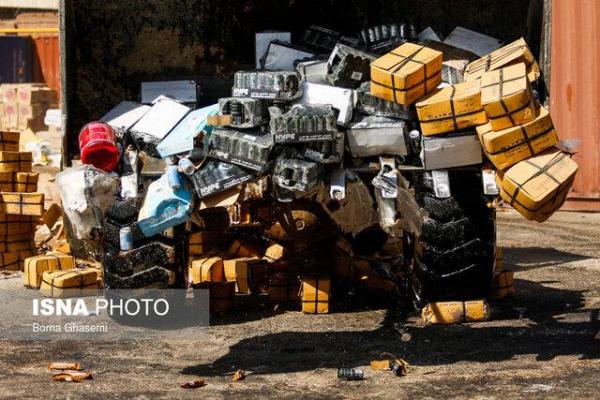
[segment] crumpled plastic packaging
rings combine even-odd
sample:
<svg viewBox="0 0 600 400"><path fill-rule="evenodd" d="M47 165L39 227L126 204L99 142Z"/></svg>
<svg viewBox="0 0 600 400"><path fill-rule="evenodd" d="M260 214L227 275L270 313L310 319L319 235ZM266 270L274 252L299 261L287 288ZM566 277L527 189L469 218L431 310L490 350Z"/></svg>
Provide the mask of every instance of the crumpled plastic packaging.
<svg viewBox="0 0 600 400"><path fill-rule="evenodd" d="M57 174L57 184L64 211L71 223L75 236L79 239L97 239L102 231L104 220L104 214L108 206L113 203L118 189L119 176L115 173L108 173L89 165L81 165L81 166L69 168Z"/></svg>

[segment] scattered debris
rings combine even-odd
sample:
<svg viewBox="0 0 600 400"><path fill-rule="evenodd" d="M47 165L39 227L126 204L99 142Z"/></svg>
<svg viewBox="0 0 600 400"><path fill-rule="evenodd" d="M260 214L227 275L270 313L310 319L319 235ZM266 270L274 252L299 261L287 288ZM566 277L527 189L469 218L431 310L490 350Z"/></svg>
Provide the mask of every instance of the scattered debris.
<svg viewBox="0 0 600 400"><path fill-rule="evenodd" d="M93 379L92 375L90 371L66 371L66 370L52 376L55 381L74 382L79 382L83 380Z"/></svg>
<svg viewBox="0 0 600 400"><path fill-rule="evenodd" d="M349 381L363 380L364 378L364 371L360 369L352 368L339 368L337 374L338 378L341 379Z"/></svg>
<svg viewBox="0 0 600 400"><path fill-rule="evenodd" d="M78 371L82 369L81 368L80 363L70 362L53 362L48 365L48 370L74 370Z"/></svg>
<svg viewBox="0 0 600 400"><path fill-rule="evenodd" d="M180 384L180 387L184 389L193 389L202 387L207 385L204 380L193 380L195 381L190 381Z"/></svg>
<svg viewBox="0 0 600 400"><path fill-rule="evenodd" d="M239 369L233 374L232 379L232 381L235 382L243 380L247 375L247 374L243 369Z"/></svg>

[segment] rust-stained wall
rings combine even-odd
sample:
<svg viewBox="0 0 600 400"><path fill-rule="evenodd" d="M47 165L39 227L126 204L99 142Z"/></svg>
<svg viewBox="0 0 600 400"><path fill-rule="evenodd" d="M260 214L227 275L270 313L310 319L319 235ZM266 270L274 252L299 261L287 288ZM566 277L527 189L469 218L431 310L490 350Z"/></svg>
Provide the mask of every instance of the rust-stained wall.
<svg viewBox="0 0 600 400"><path fill-rule="evenodd" d="M581 143L574 158L579 165L579 171L566 207L576 209L589 209L600 210L600 0L554 0L552 4L552 46L551 97L550 104L553 120L562 139L580 139Z"/></svg>
<svg viewBox="0 0 600 400"><path fill-rule="evenodd" d="M525 34L528 5L528 1L520 0L357 0L114 0L99 1L79 0L62 0L61 11L66 42L64 58L68 116L66 125L72 152L76 152L75 135L84 122L97 118L123 99L137 99L140 82L146 80L194 78L200 82L203 102L207 103L230 93L231 74L239 69L251 67L254 57L254 32L267 29L290 30L297 36L310 24L317 24L355 35L362 28L385 22L413 22L419 29L431 24L446 36L457 24L509 41Z"/></svg>

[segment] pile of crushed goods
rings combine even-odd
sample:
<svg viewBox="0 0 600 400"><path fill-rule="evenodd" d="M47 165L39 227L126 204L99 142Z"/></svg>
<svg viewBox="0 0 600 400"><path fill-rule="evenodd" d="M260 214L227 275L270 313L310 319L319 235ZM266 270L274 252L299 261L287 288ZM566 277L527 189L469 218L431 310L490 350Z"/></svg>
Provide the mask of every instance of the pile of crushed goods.
<svg viewBox="0 0 600 400"><path fill-rule="evenodd" d="M49 296L63 296L65 289L98 287L115 288L172 287L209 288L212 312L228 311L236 294L265 295L279 304L300 305L305 313L325 313L354 304L361 294L373 293L392 304L414 304L430 324L484 320L490 316L486 299L506 297L514 292L511 272L502 270L502 254L495 244L495 207L504 201L528 219L542 223L562 205L578 169L568 148L559 139L548 110L539 103L540 69L523 38L502 47L495 39L459 28L444 41L430 28L417 35L413 26L390 24L362 31L358 39L312 25L301 40L292 44L288 32L257 33L257 70L238 71L233 75L232 96L201 108L161 95L148 105L124 100L98 121L84 126L79 136L81 164L65 169L57 177L70 249L25 259L24 284ZM3 193L7 228L13 216L40 216L39 198ZM0 171L27 163L23 154L0 151Z"/></svg>

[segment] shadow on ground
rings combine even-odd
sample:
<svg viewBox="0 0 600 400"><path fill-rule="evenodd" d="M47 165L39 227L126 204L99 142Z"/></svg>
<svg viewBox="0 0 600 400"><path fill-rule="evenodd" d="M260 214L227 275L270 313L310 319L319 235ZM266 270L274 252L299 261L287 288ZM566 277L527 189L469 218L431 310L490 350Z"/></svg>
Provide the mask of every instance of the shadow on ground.
<svg viewBox="0 0 600 400"><path fill-rule="evenodd" d="M390 311L380 327L372 331L283 332L244 339L230 348L229 353L210 364L190 365L181 372L192 375L209 376L222 375L236 368L243 368L258 374L285 373L346 366L366 365L382 352L387 351L405 359L415 365L435 365L456 363L462 361L492 362L508 360L518 355L535 354L538 360L548 360L561 355L576 355L583 359L600 359L600 347L593 338L600 328L599 309L583 309L582 291L564 290L550 287L551 282L540 283L524 280L516 280L517 298L493 304L493 322L467 325L427 326L416 323L403 323L394 312ZM502 319L524 318L522 326L503 326ZM404 332L411 335L410 341L404 342L399 338Z"/></svg>
<svg viewBox="0 0 600 400"><path fill-rule="evenodd" d="M529 270L561 264L589 259L589 257L574 253L563 251L548 247L520 247L516 248L504 248L504 262L508 265L510 265L512 270L516 271Z"/></svg>

